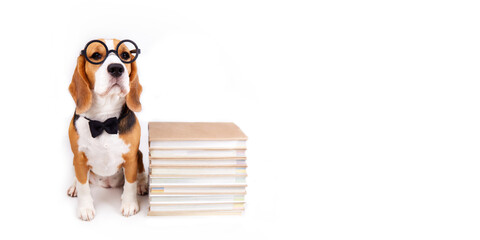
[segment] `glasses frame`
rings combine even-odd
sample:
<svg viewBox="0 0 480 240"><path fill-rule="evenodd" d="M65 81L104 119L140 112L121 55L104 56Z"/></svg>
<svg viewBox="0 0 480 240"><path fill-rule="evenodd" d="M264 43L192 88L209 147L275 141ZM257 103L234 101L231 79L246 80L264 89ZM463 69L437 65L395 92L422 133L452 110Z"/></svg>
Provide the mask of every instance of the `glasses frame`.
<svg viewBox="0 0 480 240"><path fill-rule="evenodd" d="M88 42L83 50L81 50L80 54L84 56L86 60L92 64L99 65L97 64L102 64L112 52L124 63L127 64L134 62L138 57L138 56L141 52L136 43L131 40L127 39L126 39L119 42L115 50L109 50L106 44L103 42L99 40L92 40ZM104 46L106 50L106 54L105 58L101 61L99 62L95 62L91 61L87 55L87 48L88 48L90 44L95 43L93 42L97 42ZM130 53L135 53L135 57L132 60L128 61L123 60L118 54L118 49L121 45L121 44L125 42L127 42L131 43L135 46L135 50L130 50Z"/></svg>

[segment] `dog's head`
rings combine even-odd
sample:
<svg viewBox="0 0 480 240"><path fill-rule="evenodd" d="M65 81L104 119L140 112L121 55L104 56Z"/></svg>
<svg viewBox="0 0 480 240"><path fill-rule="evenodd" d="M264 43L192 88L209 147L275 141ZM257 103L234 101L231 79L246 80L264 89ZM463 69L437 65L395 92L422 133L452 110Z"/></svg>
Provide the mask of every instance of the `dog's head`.
<svg viewBox="0 0 480 240"><path fill-rule="evenodd" d="M116 39L107 40L105 39L90 41L77 59L77 64L72 79L69 90L76 104L76 113L80 114L85 112L91 107L93 95L103 96L116 95L126 98L127 107L133 111L137 112L141 110L141 104L139 100L142 89L137 74L136 58L140 52L135 43L128 40L120 41Z"/></svg>

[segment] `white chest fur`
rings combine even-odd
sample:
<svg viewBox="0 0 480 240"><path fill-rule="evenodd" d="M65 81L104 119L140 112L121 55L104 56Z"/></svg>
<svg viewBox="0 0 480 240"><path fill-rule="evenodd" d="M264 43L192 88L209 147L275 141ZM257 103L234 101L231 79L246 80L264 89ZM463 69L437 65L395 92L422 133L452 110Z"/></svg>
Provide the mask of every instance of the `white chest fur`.
<svg viewBox="0 0 480 240"><path fill-rule="evenodd" d="M84 152L88 160L88 164L93 172L98 175L105 176L110 176L115 174L118 170L119 165L124 162L122 155L128 152L130 145L128 145L120 138L118 134L109 134L105 132L95 138L92 138L89 127L88 122L84 117L80 117L75 124L79 135L78 146L80 151Z"/></svg>

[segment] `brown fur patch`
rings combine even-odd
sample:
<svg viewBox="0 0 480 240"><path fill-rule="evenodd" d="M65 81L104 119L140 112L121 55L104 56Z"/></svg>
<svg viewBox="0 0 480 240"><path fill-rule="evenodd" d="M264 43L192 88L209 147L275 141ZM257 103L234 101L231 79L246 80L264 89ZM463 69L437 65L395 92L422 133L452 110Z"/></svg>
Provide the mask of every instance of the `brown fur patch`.
<svg viewBox="0 0 480 240"><path fill-rule="evenodd" d="M137 120L132 130L124 134L121 134L120 137L127 145L130 144L130 152L123 154L124 163L123 165L125 173L125 179L130 183L135 182L137 177L137 168L143 168L143 161L140 166L138 159L138 149L140 141L140 135L141 131L139 122Z"/></svg>
<svg viewBox="0 0 480 240"><path fill-rule="evenodd" d="M72 118L69 128L69 137L72 151L74 155L73 162L73 163L75 170L75 174L77 179L81 184L85 184L87 182L88 174L90 168L87 164L88 160L84 152L82 152L78 151L78 142L79 136L76 130L73 122L75 118Z"/></svg>
<svg viewBox="0 0 480 240"><path fill-rule="evenodd" d="M132 69L130 75L130 90L126 97L126 103L129 108L130 109L135 112L137 112L141 111L142 107L140 101L140 96L142 92L143 88L139 82L139 77L138 79L137 71L136 62L134 62L130 64Z"/></svg>
<svg viewBox="0 0 480 240"><path fill-rule="evenodd" d="M76 113L82 113L88 110L92 103L92 94L91 90L93 85L88 79L85 73L85 59L82 55L77 58L77 65L74 71L71 82L69 86L69 90L72 97L76 104Z"/></svg>

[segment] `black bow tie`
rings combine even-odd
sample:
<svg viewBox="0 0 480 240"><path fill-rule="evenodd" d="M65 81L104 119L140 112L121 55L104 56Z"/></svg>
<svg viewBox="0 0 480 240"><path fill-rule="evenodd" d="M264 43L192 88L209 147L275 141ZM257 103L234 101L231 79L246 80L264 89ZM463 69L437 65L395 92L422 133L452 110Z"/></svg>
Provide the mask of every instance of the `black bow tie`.
<svg viewBox="0 0 480 240"><path fill-rule="evenodd" d="M110 118L103 122L98 121L89 119L85 117L85 119L89 120L89 125L91 134L93 138L97 137L97 136L101 135L104 130L108 133L111 134L117 134L118 132L118 120L116 117Z"/></svg>

